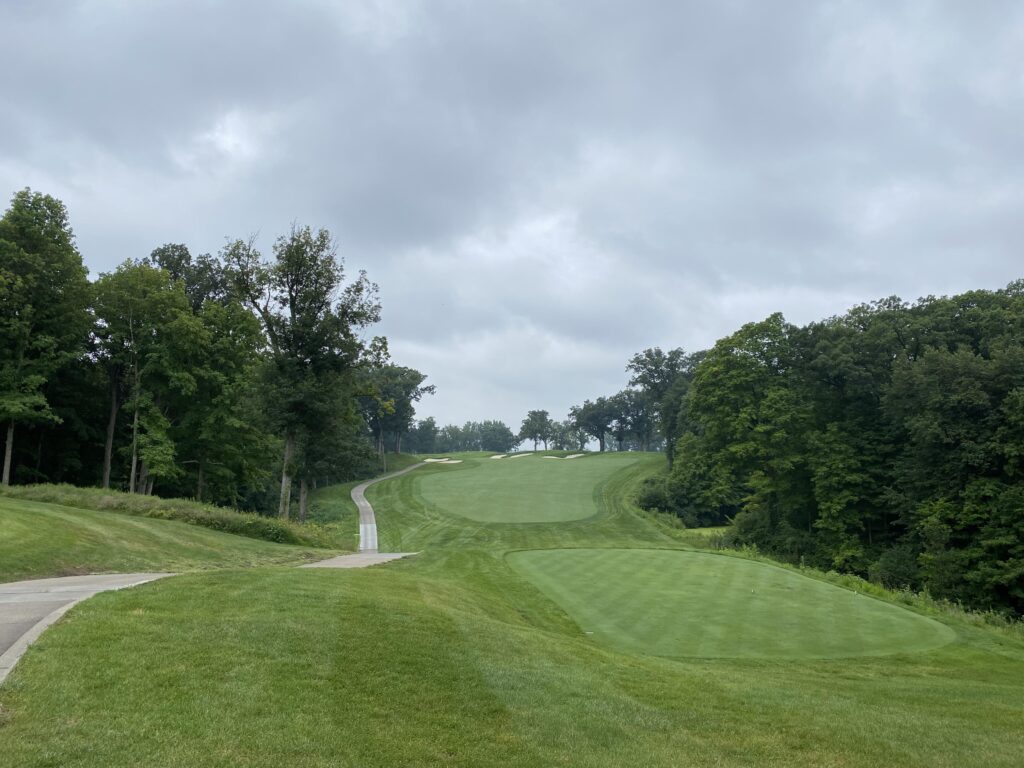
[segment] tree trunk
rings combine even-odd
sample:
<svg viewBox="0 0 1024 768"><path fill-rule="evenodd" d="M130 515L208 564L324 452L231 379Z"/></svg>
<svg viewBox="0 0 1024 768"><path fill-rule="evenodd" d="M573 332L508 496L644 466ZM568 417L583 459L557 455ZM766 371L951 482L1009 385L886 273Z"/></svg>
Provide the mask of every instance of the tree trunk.
<svg viewBox="0 0 1024 768"><path fill-rule="evenodd" d="M43 450L44 440L46 432L44 428L40 427L39 432L39 438L37 446L35 468L36 476L37 478L41 476L41 470Z"/></svg>
<svg viewBox="0 0 1024 768"><path fill-rule="evenodd" d="M282 473L281 490L279 505L279 517L288 519L290 511L290 493L292 477L291 472L291 463L293 455L294 445L294 435L288 434L285 439Z"/></svg>
<svg viewBox="0 0 1024 768"><path fill-rule="evenodd" d="M604 453L605 449L605 438L604 434L601 434L598 439L599 441L599 451Z"/></svg>
<svg viewBox="0 0 1024 768"><path fill-rule="evenodd" d="M204 488L204 474L202 461L200 460L198 465L197 478L197 491L196 500L202 503Z"/></svg>
<svg viewBox="0 0 1024 768"><path fill-rule="evenodd" d="M147 490L149 478L148 466L145 460L140 461L139 475L136 487L139 493L143 495L147 495Z"/></svg>
<svg viewBox="0 0 1024 768"><path fill-rule="evenodd" d="M139 411L137 398L133 420L132 437L132 448L129 487L129 493L136 493L136 479L138 460L138 443Z"/></svg>
<svg viewBox="0 0 1024 768"><path fill-rule="evenodd" d="M111 372L111 384L110 388L111 396L110 412L108 421L103 466L103 474L102 487L108 490L110 483L110 479L112 460L112 450L117 417L119 405L118 402L118 390L117 379L115 375Z"/></svg>
<svg viewBox="0 0 1024 768"><path fill-rule="evenodd" d="M308 498L308 484L306 479L304 476L300 481L299 506L299 519L300 523L306 522Z"/></svg>
<svg viewBox="0 0 1024 768"><path fill-rule="evenodd" d="M145 495L152 496L155 482L155 477L150 476L146 485L145 490Z"/></svg>
<svg viewBox="0 0 1024 768"><path fill-rule="evenodd" d="M8 427L6 441L4 462L3 466L2 483L3 486L9 486L10 484L12 458L13 454L14 426L14 421L10 420Z"/></svg>

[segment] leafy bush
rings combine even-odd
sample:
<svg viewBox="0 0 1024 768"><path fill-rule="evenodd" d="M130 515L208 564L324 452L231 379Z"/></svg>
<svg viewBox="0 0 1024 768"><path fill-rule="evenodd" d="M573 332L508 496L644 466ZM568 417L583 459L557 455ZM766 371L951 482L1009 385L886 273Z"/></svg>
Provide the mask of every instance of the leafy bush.
<svg viewBox="0 0 1024 768"><path fill-rule="evenodd" d="M906 545L892 547L883 552L879 559L869 567L869 576L872 581L891 589L910 588L917 586L919 582L919 570L916 551L911 547Z"/></svg>
<svg viewBox="0 0 1024 768"><path fill-rule="evenodd" d="M279 543L330 548L333 544L324 530L316 526L303 526L276 518L267 517L182 499L167 499L93 488L79 488L69 485L40 484L7 487L0 490L0 495L16 498L95 510L116 512L135 516L178 521L219 531Z"/></svg>

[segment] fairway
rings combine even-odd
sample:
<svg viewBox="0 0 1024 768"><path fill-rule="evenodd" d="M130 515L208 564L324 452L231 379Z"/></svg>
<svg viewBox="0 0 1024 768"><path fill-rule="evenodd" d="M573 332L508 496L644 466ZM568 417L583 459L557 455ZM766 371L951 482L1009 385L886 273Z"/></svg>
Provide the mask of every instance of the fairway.
<svg viewBox="0 0 1024 768"><path fill-rule="evenodd" d="M549 523L579 520L593 516L598 510L594 495L596 488L616 472L638 461L637 455L625 453L572 460L544 460L541 455L520 456L516 459L482 460L464 464L455 470L446 469L416 476L420 497L433 509L480 522L491 523Z"/></svg>
<svg viewBox="0 0 1024 768"><path fill-rule="evenodd" d="M511 565L562 607L592 640L620 651L670 657L799 659L871 656L928 650L947 644L956 636L948 627L907 610L770 565L726 556L667 550L621 549L526 550L507 555Z"/></svg>

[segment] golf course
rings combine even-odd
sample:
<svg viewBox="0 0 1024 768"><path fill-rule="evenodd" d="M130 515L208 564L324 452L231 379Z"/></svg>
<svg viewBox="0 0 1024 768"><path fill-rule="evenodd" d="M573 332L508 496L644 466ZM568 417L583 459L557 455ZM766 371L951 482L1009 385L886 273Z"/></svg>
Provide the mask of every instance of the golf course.
<svg viewBox="0 0 1024 768"><path fill-rule="evenodd" d="M417 552L413 557L359 570L300 569L292 566L357 548L359 521L347 485L317 489L310 515L334 548L272 543L170 521L0 497L0 577L5 581L92 572L175 571L178 575L127 589L101 593L76 606L32 646L0 688L0 766L10 766L884 766L1024 766L1024 641L1019 632L837 576L779 565L738 551L709 551L700 532L689 532L633 504L639 485L663 466L662 455L628 452L578 456L553 451L493 458L489 453L456 454L369 487L381 552Z"/></svg>

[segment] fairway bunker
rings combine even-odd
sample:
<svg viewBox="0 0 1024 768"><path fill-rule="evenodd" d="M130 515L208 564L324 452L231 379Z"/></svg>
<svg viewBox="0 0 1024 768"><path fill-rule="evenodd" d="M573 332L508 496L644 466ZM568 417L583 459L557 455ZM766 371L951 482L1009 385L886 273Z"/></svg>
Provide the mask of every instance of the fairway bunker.
<svg viewBox="0 0 1024 768"><path fill-rule="evenodd" d="M562 608L592 640L623 652L677 658L823 659L919 652L941 647L955 638L955 633L943 624L900 607L781 568L735 557L676 550L636 549L562 549L517 551L507 555L508 562Z"/></svg>

